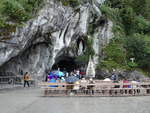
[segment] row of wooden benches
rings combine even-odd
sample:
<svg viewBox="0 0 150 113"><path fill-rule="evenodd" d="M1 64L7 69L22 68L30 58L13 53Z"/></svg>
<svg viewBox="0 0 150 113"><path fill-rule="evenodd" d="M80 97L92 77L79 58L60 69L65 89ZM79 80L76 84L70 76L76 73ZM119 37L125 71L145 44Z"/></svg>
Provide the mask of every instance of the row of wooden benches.
<svg viewBox="0 0 150 113"><path fill-rule="evenodd" d="M150 84L149 82L145 83L140 83L136 84L132 83L112 83L108 82L110 83L104 83L86 84L79 84L79 88L78 90L74 90L73 87L77 85L76 84L60 83L40 83L41 88L45 89L44 90L44 95L47 96L65 96L65 95L67 96L71 94L73 94L79 96L112 96L125 96L142 95L150 95ZM132 87L127 87L125 88L122 86L130 86ZM92 88L89 87L93 86L92 87Z"/></svg>

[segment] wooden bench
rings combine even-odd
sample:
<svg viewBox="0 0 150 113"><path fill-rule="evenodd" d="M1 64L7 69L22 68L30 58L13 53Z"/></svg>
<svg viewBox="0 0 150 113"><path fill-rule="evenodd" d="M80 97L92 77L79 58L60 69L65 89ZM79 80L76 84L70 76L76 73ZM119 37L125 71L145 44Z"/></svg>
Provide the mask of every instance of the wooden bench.
<svg viewBox="0 0 150 113"><path fill-rule="evenodd" d="M85 89L84 87L83 89L83 84L79 84L79 90L73 90L73 86L77 85L76 84L60 83L41 83L40 85L44 90L44 95L47 96L47 95L54 96L68 96L71 92L75 93L74 96L131 96L150 95L150 84L149 82L134 84L136 83L111 83L101 82L103 83L98 82L94 84L84 84ZM129 88L124 88L122 87L126 85L127 86L132 86ZM92 90L91 88L90 90L89 86L93 86ZM117 88L114 86L118 86ZM68 88L71 87L70 89Z"/></svg>

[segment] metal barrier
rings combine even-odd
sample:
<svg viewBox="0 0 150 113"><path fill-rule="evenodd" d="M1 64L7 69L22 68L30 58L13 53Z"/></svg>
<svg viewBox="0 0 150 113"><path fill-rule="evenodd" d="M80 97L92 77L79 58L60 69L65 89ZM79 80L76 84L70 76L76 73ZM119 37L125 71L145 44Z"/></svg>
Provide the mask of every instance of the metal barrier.
<svg viewBox="0 0 150 113"><path fill-rule="evenodd" d="M0 76L0 84L21 84L22 82L22 77L18 76Z"/></svg>
<svg viewBox="0 0 150 113"><path fill-rule="evenodd" d="M9 89L18 87L22 86L22 77L20 76L0 76L0 89Z"/></svg>

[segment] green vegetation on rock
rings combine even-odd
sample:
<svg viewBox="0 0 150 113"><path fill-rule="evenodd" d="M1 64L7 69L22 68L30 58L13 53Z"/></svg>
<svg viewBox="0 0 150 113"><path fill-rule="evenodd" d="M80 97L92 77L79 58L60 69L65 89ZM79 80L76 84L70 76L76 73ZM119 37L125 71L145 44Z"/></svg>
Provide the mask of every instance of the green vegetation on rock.
<svg viewBox="0 0 150 113"><path fill-rule="evenodd" d="M60 0L64 6L70 6L74 8L80 5L80 4L79 0Z"/></svg>
<svg viewBox="0 0 150 113"><path fill-rule="evenodd" d="M150 1L148 0L107 0L104 5L103 4L100 8L103 14L112 21L113 21L114 25L113 29L114 37L110 42L108 46L107 46L103 49L105 57L104 58L100 63L100 66L104 68L110 69L115 68L122 68L129 69L140 68L144 70L146 69L149 70L150 68L150 12ZM135 60L131 62L131 58L134 58Z"/></svg>
<svg viewBox="0 0 150 113"><path fill-rule="evenodd" d="M0 14L1 18L0 19L4 21L8 21L6 20L10 21L17 22L19 23L27 21L28 19L32 17L34 11L37 10L40 5L42 1L43 0L1 0L0 5Z"/></svg>
<svg viewBox="0 0 150 113"><path fill-rule="evenodd" d="M1 36L6 34L8 35L12 30L13 32L16 27L17 26L23 23L24 22L25 22L34 16L35 11L37 11L39 7L42 2L42 0L0 0L0 30L4 33L0 33Z"/></svg>

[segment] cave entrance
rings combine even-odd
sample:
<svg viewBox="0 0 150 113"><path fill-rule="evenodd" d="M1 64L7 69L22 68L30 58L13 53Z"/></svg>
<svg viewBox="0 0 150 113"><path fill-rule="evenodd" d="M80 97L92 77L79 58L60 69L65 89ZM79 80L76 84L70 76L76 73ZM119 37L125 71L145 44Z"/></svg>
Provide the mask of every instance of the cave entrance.
<svg viewBox="0 0 150 113"><path fill-rule="evenodd" d="M52 66L52 70L58 70L56 69L60 68L60 71L65 71L70 72L77 68L77 65L75 61L75 58L69 57L62 57L64 58L60 58L60 60L56 59L56 61L54 65Z"/></svg>

